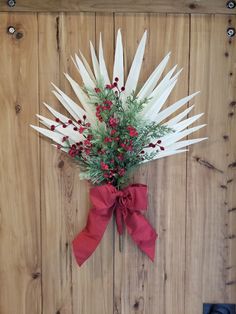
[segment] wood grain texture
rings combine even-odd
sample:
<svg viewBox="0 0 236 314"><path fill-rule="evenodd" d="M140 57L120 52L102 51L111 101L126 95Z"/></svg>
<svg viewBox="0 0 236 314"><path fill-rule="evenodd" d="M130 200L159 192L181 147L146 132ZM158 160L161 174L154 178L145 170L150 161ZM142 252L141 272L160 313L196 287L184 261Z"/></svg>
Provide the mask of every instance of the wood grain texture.
<svg viewBox="0 0 236 314"><path fill-rule="evenodd" d="M154 264L138 250L128 235L124 237L123 252L119 254L118 243L118 237L116 237L115 256L115 313L165 313L178 314L184 312L184 280L185 258L185 199L186 173L186 154L154 162L140 168L132 179L136 183L147 184L149 189L149 203L148 218L159 234L156 247L156 259ZM187 94L188 90L189 16L133 14L120 14L115 16L115 29L121 28L124 39L126 71L130 66L138 41L146 28L148 32L148 39L140 84L151 73L153 69L169 51L172 51L172 58L168 69L176 63L185 68L179 83L168 102L171 103Z"/></svg>
<svg viewBox="0 0 236 314"><path fill-rule="evenodd" d="M29 129L29 122L34 114L38 109L38 47L37 18L36 14L19 14L18 16L0 13L0 22L1 53L0 62L1 75L0 94L0 104L1 108L0 123L0 167L1 171L0 180L0 236L1 240L0 251L0 280L1 284L0 303L0 313L14 313L20 314L41 312L41 259L40 236L40 192L39 143L38 137ZM23 37L19 38L8 34L6 30L8 25L16 24Z"/></svg>
<svg viewBox="0 0 236 314"><path fill-rule="evenodd" d="M58 0L41 1L39 0L17 0L15 7L9 7L6 0L0 0L0 11L6 11L15 12L19 11L60 12L112 12L140 12L145 13L149 12L164 13L168 12L169 13L215 13L236 14L236 8L232 9L228 9L226 5L227 1L221 0L186 0L182 1L170 0L156 0L152 1L142 0L132 0L130 1L122 0Z"/></svg>
<svg viewBox="0 0 236 314"><path fill-rule="evenodd" d="M186 249L187 253L186 274L186 313L190 312L194 314L200 313L202 302L235 302L236 293L235 272L236 261L235 257L235 213L234 209L236 200L235 195L235 171L234 162L236 158L235 139L235 95L235 41L228 39L225 35L225 30L230 23L236 23L234 18L229 22L227 17L218 15L206 16L199 15L191 17L191 36L190 93L197 88L202 91L196 102L196 111L206 112L207 129L200 131L198 135L201 136L206 133L209 138L207 142L192 147L189 154L188 163L187 208L187 224Z"/></svg>
<svg viewBox="0 0 236 314"><path fill-rule="evenodd" d="M1 54L0 59L0 104L1 108L0 125L0 188L0 280L1 284L0 307L1 314L156 314L202 314L202 302L235 302L236 298L236 204L235 191L236 147L235 132L236 102L235 37L229 40L225 32L229 26L235 27L236 23L234 16L220 15L209 15L122 13L27 13L0 13ZM209 140L190 148L190 153L170 157L141 167L130 180L149 185L149 207L147 216L159 233L156 250L156 260L153 264L141 253L128 236L124 234L122 252L119 252L119 241L114 223L111 221L100 245L90 259L79 269L71 252L71 240L85 226L89 205L89 184L79 180L79 169L69 158L52 147L48 141L29 128L29 123L37 123L34 114L38 112L51 117L41 102L45 101L61 112L62 107L51 93L51 80L75 100L76 99L63 73L68 72L75 80L82 81L69 56L81 50L90 63L89 39L98 50L99 34L103 35L104 51L110 75L113 69L114 41L118 27L121 29L124 40L124 55L126 74L144 29L148 30L147 45L139 85L145 80L158 62L171 50L172 54L168 69L178 62L179 68L185 67L167 105L196 90L201 90L201 94L196 99L194 113L206 112L201 122L209 125L197 135L209 136ZM16 26L16 34L9 35L6 28L11 25ZM54 1L42 3L48 11ZM23 1L18 0L17 4L20 9ZM67 5L66 2L59 2L58 6ZM36 6L39 2L30 2ZM221 2L215 1L216 7Z"/></svg>
<svg viewBox="0 0 236 314"><path fill-rule="evenodd" d="M71 191L73 186L71 178L72 169L65 156L56 150L51 146L51 142L41 138L41 201L42 223L42 250L44 253L42 257L43 272L42 283L43 287L42 291L43 309L43 314L60 312L61 313L72 313L71 280L71 261L70 244L72 228L70 222L74 207L71 198ZM40 114L50 116L50 114L43 104L43 101L51 105L57 110L61 110L61 105L58 104L51 92L52 88L50 81L60 86L60 49L59 45L60 41L59 33L62 15L52 14L39 14L38 18L39 28L39 55L40 105Z"/></svg>

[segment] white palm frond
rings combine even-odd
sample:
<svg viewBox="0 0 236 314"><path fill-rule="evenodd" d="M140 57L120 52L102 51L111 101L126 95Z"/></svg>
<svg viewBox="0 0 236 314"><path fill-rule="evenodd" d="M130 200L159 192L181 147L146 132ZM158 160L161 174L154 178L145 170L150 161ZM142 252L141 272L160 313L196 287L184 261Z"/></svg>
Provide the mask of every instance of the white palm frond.
<svg viewBox="0 0 236 314"><path fill-rule="evenodd" d="M147 36L147 32L146 30L140 42L133 60L127 79L125 86L125 90L128 95L133 91L135 92L136 90L137 85L141 68L143 59L146 41Z"/></svg>
<svg viewBox="0 0 236 314"><path fill-rule="evenodd" d="M141 89L138 93L137 97L141 100L145 98L145 97L149 97L151 93L155 87L161 76L169 60L171 52L170 54L170 51L156 68L145 83Z"/></svg>
<svg viewBox="0 0 236 314"><path fill-rule="evenodd" d="M116 77L118 77L120 86L121 88L124 84L124 71L123 52L123 48L121 32L122 31L118 30L116 44L115 57L114 61L113 78L113 83Z"/></svg>
<svg viewBox="0 0 236 314"><path fill-rule="evenodd" d="M101 75L103 77L105 85L106 84L110 84L110 80L108 74L107 69L104 58L103 48L102 43L102 38L100 33L99 48L99 63Z"/></svg>
<svg viewBox="0 0 236 314"><path fill-rule="evenodd" d="M119 29L117 33L112 82L114 82L115 78L119 78L119 88L125 86L125 97L130 96L134 91L138 100L149 99L141 113L144 118L159 124L167 126L173 129L173 132L156 140L161 140L165 150L158 153L154 159L158 159L187 151L187 147L204 140L207 138L200 138L183 140L184 138L204 127L205 124L200 125L189 128L190 125L198 120L204 114L197 114L189 118L188 115L194 106L186 108L186 104L199 93L197 92L192 94L181 99L164 109L162 109L176 84L182 69L175 73L177 65L170 69L165 76L161 79L170 58L169 52L151 74L141 88L137 91L137 87L144 55L147 36L147 32L145 31L138 46L131 65L126 82L124 82L124 55L121 32ZM52 83L55 90L53 92L62 105L74 119L72 125L68 125L65 129L61 126L57 127L56 130L49 130L54 121L37 114L40 121L46 128L35 126L31 126L38 132L51 139L58 144L66 151L63 140L63 136L69 136L71 141L75 143L83 139L83 135L78 132L74 132L74 128L80 126L76 123L85 117L91 124L95 125L97 121L94 108L91 104L93 99L84 90L69 74L64 73L78 99L78 104L67 95L60 89ZM81 52L80 57L75 53L75 59L72 59L81 76L83 83L87 89L95 89L99 81L103 80L105 84L111 84L111 80L108 73L103 50L102 39L100 34L98 54L96 52L92 43L90 41L90 50L92 62L91 67ZM47 104L43 103L54 117L64 123L68 122L69 118L57 111ZM151 148L144 148L145 152L149 152ZM185 106L182 112L178 111Z"/></svg>

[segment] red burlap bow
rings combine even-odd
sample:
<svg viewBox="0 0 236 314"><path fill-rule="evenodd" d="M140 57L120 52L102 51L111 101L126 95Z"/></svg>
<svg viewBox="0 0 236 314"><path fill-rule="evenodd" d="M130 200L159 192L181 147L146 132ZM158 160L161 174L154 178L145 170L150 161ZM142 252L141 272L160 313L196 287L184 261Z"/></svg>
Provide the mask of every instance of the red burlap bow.
<svg viewBox="0 0 236 314"><path fill-rule="evenodd" d="M86 226L77 236L73 241L73 249L75 257L80 267L83 264L95 250L101 240L114 211L115 211L117 228L120 235L123 231L123 223L125 224L129 234L141 250L153 261L155 254L155 243L157 235L154 229L142 214L141 211L147 211L147 186L139 184L132 185L122 190L118 190L113 186L108 184L101 186L95 187L90 190L90 196L93 206L90 210Z"/></svg>

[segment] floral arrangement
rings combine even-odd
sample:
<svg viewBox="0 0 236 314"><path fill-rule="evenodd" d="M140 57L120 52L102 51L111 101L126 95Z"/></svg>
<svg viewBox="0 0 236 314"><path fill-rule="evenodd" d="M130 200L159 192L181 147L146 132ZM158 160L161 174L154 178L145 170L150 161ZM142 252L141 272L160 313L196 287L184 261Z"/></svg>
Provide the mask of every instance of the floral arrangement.
<svg viewBox="0 0 236 314"><path fill-rule="evenodd" d="M100 39L98 57L92 44L90 43L93 71L83 55L76 55L73 61L83 80L84 86L83 88L67 74L65 74L82 107L76 103L62 91L53 84L55 89L54 94L69 113L69 117L58 112L45 103L45 105L54 117L54 121L37 114L41 122L46 128L31 126L36 130L56 143L57 148L70 155L80 165L80 177L92 182L95 186L89 193L94 206L90 211L87 224L83 231L73 240L73 248L77 262L80 266L93 252L99 243L113 212L116 216L117 227L120 235L123 231L123 223L126 225L128 232L140 248L144 252L153 260L155 252L155 241L158 235L143 215L142 211L147 209L147 187L142 185L135 185L127 186L130 172L143 163L164 157L184 152L188 146L206 139L202 138L186 140L180 140L203 127L203 125L187 128L203 114L184 119L193 108L193 106L189 107L173 117L171 115L182 107L198 93L195 93L180 100L165 109L161 110L165 102L176 84L180 71L175 74L176 66L169 71L159 82L170 57L170 53L165 57L150 76L141 89L137 92L137 86L146 43L147 31L143 35L136 52L126 82L124 83L123 48L120 29L117 34L113 76L114 80L110 81L104 58L101 35Z"/></svg>

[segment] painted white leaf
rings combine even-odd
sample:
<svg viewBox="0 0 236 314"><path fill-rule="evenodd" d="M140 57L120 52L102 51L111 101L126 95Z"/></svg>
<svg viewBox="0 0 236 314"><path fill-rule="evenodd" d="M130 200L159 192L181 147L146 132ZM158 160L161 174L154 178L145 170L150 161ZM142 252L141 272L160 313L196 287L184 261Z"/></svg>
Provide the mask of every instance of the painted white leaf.
<svg viewBox="0 0 236 314"><path fill-rule="evenodd" d="M60 101L61 101L64 106L76 120L81 119L82 119L83 115L86 115L86 112L77 104L69 97L56 86L52 83L52 84L57 91L58 92L53 91L53 92ZM58 98L58 94L63 98L61 99L60 97Z"/></svg>
<svg viewBox="0 0 236 314"><path fill-rule="evenodd" d="M77 54L75 54L75 62L76 60L77 67L79 71L85 86L88 88L94 88L96 87L94 82L91 78L89 72L88 72L80 58L79 58Z"/></svg>
<svg viewBox="0 0 236 314"><path fill-rule="evenodd" d="M90 76L90 77L95 84L96 80L96 79L92 70L88 62L82 53L81 50L79 50L80 56L85 67L87 71Z"/></svg>
<svg viewBox="0 0 236 314"><path fill-rule="evenodd" d="M42 116L40 114L36 114L37 117L42 121L39 121L45 125L45 126L49 128L53 125L56 125L57 123L55 121Z"/></svg>
<svg viewBox="0 0 236 314"><path fill-rule="evenodd" d="M167 147L167 150L179 149L182 148L198 143L207 139L207 137L203 138L199 138L187 140L177 142Z"/></svg>
<svg viewBox="0 0 236 314"><path fill-rule="evenodd" d="M148 111L146 112L144 116L154 121L157 114L160 110L164 104L175 86L177 82L177 80L175 80L170 86L166 88L162 94L160 96L156 102L155 102L150 106L149 107Z"/></svg>
<svg viewBox="0 0 236 314"><path fill-rule="evenodd" d="M64 152L67 153L69 152L69 149L65 147L61 147L59 150ZM54 144L50 144L54 147L57 148L57 145Z"/></svg>
<svg viewBox="0 0 236 314"><path fill-rule="evenodd" d="M159 123L166 118L176 111L181 107L191 100L194 96L198 94L200 92L197 92L181 99L172 105L160 112L158 114L155 119L155 122L158 123Z"/></svg>
<svg viewBox="0 0 236 314"><path fill-rule="evenodd" d="M65 123L68 122L69 118L58 112L50 106L44 102L45 103L43 103L52 114L61 121Z"/></svg>
<svg viewBox="0 0 236 314"><path fill-rule="evenodd" d="M144 52L146 43L147 35L147 31L145 31L142 37L135 54L129 73L127 79L125 86L125 92L128 97L131 93L131 92L136 90L137 85L141 68L143 60Z"/></svg>
<svg viewBox="0 0 236 314"><path fill-rule="evenodd" d="M104 58L103 48L102 43L102 39L101 34L100 32L99 49L99 61L100 71L102 76L104 80L105 85L106 84L109 84L110 86L110 81L107 70Z"/></svg>
<svg viewBox="0 0 236 314"><path fill-rule="evenodd" d="M98 61L95 50L91 41L90 42L90 50L92 59L93 67L95 75L97 81L100 81L101 77L99 62Z"/></svg>
<svg viewBox="0 0 236 314"><path fill-rule="evenodd" d="M117 33L116 45L115 54L114 64L113 75L113 82L116 77L120 78L118 83L120 88L121 87L124 85L124 72L123 55L123 51L122 38L120 30L120 28Z"/></svg>
<svg viewBox="0 0 236 314"><path fill-rule="evenodd" d="M146 97L150 97L149 96L157 84L157 83L161 76L169 60L171 52L170 54L170 51L156 68L145 83L139 92L137 96L140 101Z"/></svg>
<svg viewBox="0 0 236 314"><path fill-rule="evenodd" d="M197 120L202 116L203 116L204 113L199 113L201 114L198 114L194 116L184 120L181 122L180 122L172 127L175 131L181 131L186 128Z"/></svg>
<svg viewBox="0 0 236 314"><path fill-rule="evenodd" d="M82 89L77 82L74 81L69 75L65 73L66 78L67 78L71 85L76 95L80 101L86 112L83 114L86 114L88 119L90 122L94 122L95 118L95 115L93 107L90 103L90 101L88 97L83 91Z"/></svg>
<svg viewBox="0 0 236 314"><path fill-rule="evenodd" d="M187 116L190 111L194 108L194 105L191 106L183 111L179 114L167 122L163 124L166 125L170 127L172 127L180 121L186 116Z"/></svg>
<svg viewBox="0 0 236 314"><path fill-rule="evenodd" d="M173 143L178 141L183 138L197 131L205 126L207 124L202 124L204 125L201 125L187 129L181 132L177 132L169 135L167 135L161 138L163 146L165 147Z"/></svg>
<svg viewBox="0 0 236 314"><path fill-rule="evenodd" d="M60 123L59 125L54 121L46 118L42 116L37 114L36 116L40 119L40 123L41 123L50 129L51 125L55 125L56 127L54 131L53 130L54 134L56 132L62 134L66 136L70 136L68 137L73 140L73 143L84 139L83 135L73 129L76 125L78 129L80 127L77 123L73 122L75 124L69 124L65 129Z"/></svg>
<svg viewBox="0 0 236 314"><path fill-rule="evenodd" d="M148 98L150 98L149 102L147 104L144 108L142 112L142 113L146 113L152 105L154 103L158 100L158 98L173 81L173 79L171 82L171 77L175 70L177 66L177 65L170 70L158 85L149 96Z"/></svg>
<svg viewBox="0 0 236 314"><path fill-rule="evenodd" d="M81 134L77 131L73 130L74 126L73 125L69 125L65 128L62 127L62 125L59 126L55 129L62 134L69 137L69 139L73 141L74 143L78 142L82 140L84 140L84 138L82 134Z"/></svg>
<svg viewBox="0 0 236 314"><path fill-rule="evenodd" d="M43 135L51 139L55 142L61 145L63 145L62 139L63 137L62 135L56 132L48 130L44 128L32 125L30 125L31 127Z"/></svg>
<svg viewBox="0 0 236 314"><path fill-rule="evenodd" d="M152 160L154 160L169 156L181 153L188 151L187 149L182 149L184 150L176 150L162 151L155 156ZM140 164L144 163L149 162L149 160L145 160L139 163L142 163Z"/></svg>

